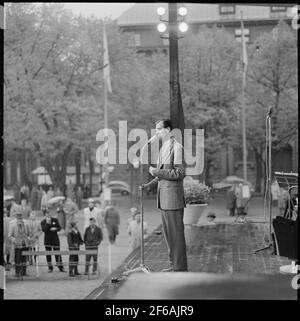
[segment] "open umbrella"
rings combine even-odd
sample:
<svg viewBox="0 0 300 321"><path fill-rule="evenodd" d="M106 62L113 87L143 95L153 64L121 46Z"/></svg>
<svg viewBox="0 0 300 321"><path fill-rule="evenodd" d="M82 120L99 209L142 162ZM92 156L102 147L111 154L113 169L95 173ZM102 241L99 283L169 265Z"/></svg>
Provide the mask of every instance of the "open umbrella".
<svg viewBox="0 0 300 321"><path fill-rule="evenodd" d="M229 184L233 185L231 184L237 184L242 183L243 185L247 185L252 186L252 184L248 181L240 177L236 176L228 176L223 180L220 182Z"/></svg>
<svg viewBox="0 0 300 321"><path fill-rule="evenodd" d="M65 197L63 196L56 196L47 201L47 204L50 205L55 204L63 200L65 200Z"/></svg>
<svg viewBox="0 0 300 321"><path fill-rule="evenodd" d="M221 182L217 183L213 183L213 189L224 189L229 188L233 185L232 184Z"/></svg>
<svg viewBox="0 0 300 321"><path fill-rule="evenodd" d="M4 201L10 200L14 199L14 196L10 195L4 195Z"/></svg>

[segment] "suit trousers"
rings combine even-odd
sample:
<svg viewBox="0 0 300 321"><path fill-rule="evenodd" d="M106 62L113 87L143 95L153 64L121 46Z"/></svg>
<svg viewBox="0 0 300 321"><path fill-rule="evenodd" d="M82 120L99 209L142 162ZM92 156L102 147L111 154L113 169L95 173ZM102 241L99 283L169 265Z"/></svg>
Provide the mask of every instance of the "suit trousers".
<svg viewBox="0 0 300 321"><path fill-rule="evenodd" d="M162 221L163 233L167 244L170 261L171 266L172 266L174 271L187 271L187 264L186 245L184 232L183 215L183 209L176 210L161 210L162 214Z"/></svg>
<svg viewBox="0 0 300 321"><path fill-rule="evenodd" d="M29 249L26 247L22 247L24 248L15 248L15 273L18 275L25 275L26 273L26 256L23 256L22 253L23 251L27 251Z"/></svg>
<svg viewBox="0 0 300 321"><path fill-rule="evenodd" d="M58 268L61 269L63 268L62 258L61 255L55 255L55 258ZM46 251L59 250L60 250L60 245L55 245L57 246L45 246ZM54 269L53 268L51 260L51 255L46 255L46 259L48 264L48 268L50 269Z"/></svg>

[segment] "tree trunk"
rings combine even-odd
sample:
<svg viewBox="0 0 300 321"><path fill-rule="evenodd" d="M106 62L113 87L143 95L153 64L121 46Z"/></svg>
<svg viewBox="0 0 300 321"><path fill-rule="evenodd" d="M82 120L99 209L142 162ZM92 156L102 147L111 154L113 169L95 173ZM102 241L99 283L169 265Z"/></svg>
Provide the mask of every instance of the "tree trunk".
<svg viewBox="0 0 300 321"><path fill-rule="evenodd" d="M72 149L73 144L71 142L62 154L58 154L55 158L54 160L45 156L42 162L42 163L49 175L52 181L53 187L55 188L59 187L62 191L65 191L65 186L67 170L67 164L69 155Z"/></svg>
<svg viewBox="0 0 300 321"><path fill-rule="evenodd" d="M209 186L211 185L210 178L210 168L212 160L209 158L205 160L205 173L204 177L205 183L208 187Z"/></svg>
<svg viewBox="0 0 300 321"><path fill-rule="evenodd" d="M78 148L78 150L76 150L75 157L75 161L76 177L76 186L80 186L81 184L81 152Z"/></svg>
<svg viewBox="0 0 300 321"><path fill-rule="evenodd" d="M21 181L21 185L23 185L24 184L29 186L30 188L32 185L31 179L30 181L27 171L26 149L24 148L23 147L20 151L21 157L20 165Z"/></svg>
<svg viewBox="0 0 300 321"><path fill-rule="evenodd" d="M262 161L261 163L262 156L258 149L254 148L255 157L256 169L256 184L255 188L256 192L260 193L261 191L261 180L263 176L262 165Z"/></svg>
<svg viewBox="0 0 300 321"><path fill-rule="evenodd" d="M90 172L89 177L89 185L90 195L89 193L88 197L92 196L93 181L94 169L94 165L90 155L89 156L89 174ZM102 175L102 171L101 170L100 176ZM101 176L100 179L102 178Z"/></svg>

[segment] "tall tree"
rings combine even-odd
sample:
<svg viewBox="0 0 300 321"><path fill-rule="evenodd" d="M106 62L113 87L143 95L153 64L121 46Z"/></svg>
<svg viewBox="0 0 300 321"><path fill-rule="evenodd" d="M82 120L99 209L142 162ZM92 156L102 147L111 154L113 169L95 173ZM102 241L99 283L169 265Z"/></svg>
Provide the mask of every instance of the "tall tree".
<svg viewBox="0 0 300 321"><path fill-rule="evenodd" d="M274 30L268 33L262 34L249 49L249 61L247 89L247 138L249 147L253 149L256 160L256 172L257 176L256 181L256 188L259 192L264 171L265 159L266 126L265 122L268 111L272 108L272 151L274 156L282 147L292 143L295 140L298 133L298 100L297 87L298 83L297 74L297 41L292 31L286 23L281 20Z"/></svg>
<svg viewBox="0 0 300 321"><path fill-rule="evenodd" d="M75 18L58 3L48 4L14 3L8 5L7 16L7 28L5 32L4 62L5 105L4 116L4 141L7 148L27 148L39 154L42 164L49 174L54 185L62 187L65 182L66 171L69 156L74 147L83 150L90 144L95 145L95 137L98 129L103 128L101 104L102 71L103 67L101 30L103 22L97 19ZM114 56L122 58L122 53Z"/></svg>
<svg viewBox="0 0 300 321"><path fill-rule="evenodd" d="M233 36L228 33L224 30L216 27L210 28L205 26L200 28L198 33L186 38L182 43L180 49L181 82L182 86L183 105L185 109L186 121L186 127L193 128L203 128L205 140L205 156L204 179L208 184L210 180L210 167L220 149L229 143L237 128L237 117L238 117L236 101L239 91L240 86L239 75L237 71L237 64L240 58L240 49Z"/></svg>

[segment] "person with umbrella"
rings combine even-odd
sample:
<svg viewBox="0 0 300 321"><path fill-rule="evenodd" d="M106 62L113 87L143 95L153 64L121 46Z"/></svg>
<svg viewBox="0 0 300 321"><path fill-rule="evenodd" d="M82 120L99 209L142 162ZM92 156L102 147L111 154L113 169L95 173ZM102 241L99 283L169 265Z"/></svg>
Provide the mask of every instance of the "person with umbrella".
<svg viewBox="0 0 300 321"><path fill-rule="evenodd" d="M66 199L62 200L63 208L63 210L66 216L66 233L68 233L68 229L70 228L71 224L75 219L75 215L78 211L78 208L75 202L73 202L68 196Z"/></svg>
<svg viewBox="0 0 300 321"><path fill-rule="evenodd" d="M66 228L66 222L65 213L63 209L63 202L65 199L65 197L63 196L56 196L47 201L47 206L50 207L48 206L55 207L56 205L57 209L56 207L57 218L60 225L61 229L65 230Z"/></svg>
<svg viewBox="0 0 300 321"><path fill-rule="evenodd" d="M235 185L233 184L227 191L227 208L229 211L229 216L233 216L235 215L236 203L237 197L236 199L235 190Z"/></svg>

